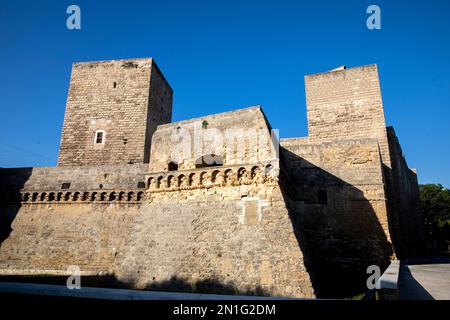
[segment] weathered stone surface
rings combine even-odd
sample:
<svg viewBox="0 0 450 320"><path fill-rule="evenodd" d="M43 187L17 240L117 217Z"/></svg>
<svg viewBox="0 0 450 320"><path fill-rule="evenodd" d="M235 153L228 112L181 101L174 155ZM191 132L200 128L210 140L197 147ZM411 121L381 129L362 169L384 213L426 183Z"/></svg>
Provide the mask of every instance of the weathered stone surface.
<svg viewBox="0 0 450 320"><path fill-rule="evenodd" d="M74 64L64 123L58 166L53 168L0 169L0 267L7 271L60 274L69 265L79 265L84 273L110 272L122 286L148 289L311 297L344 297L365 291L366 267L373 264L385 268L393 256L411 256L419 250L423 229L418 200L417 176L407 166L393 128L386 128L376 65L372 65L305 76L309 137L281 139L279 151L271 136L271 128L260 106L171 123L172 91L151 58ZM194 140L179 158L180 138L189 136L193 141L199 133L202 138L196 146ZM105 130L105 142L100 145L93 143L96 130ZM205 163L204 156L214 156L216 163ZM227 130L235 137L227 140Z"/></svg>
<svg viewBox="0 0 450 320"><path fill-rule="evenodd" d="M172 113L172 90L153 60L149 58L78 63L73 64L58 161L58 166L68 166L139 163L147 163L149 159L151 139L157 125L170 122ZM101 129L104 133L104 143L95 143L95 133Z"/></svg>

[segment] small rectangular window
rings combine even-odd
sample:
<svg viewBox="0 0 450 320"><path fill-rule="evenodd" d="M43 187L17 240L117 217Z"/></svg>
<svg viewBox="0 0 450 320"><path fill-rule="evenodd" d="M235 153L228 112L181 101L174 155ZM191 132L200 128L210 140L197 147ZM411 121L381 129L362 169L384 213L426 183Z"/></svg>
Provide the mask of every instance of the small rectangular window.
<svg viewBox="0 0 450 320"><path fill-rule="evenodd" d="M145 188L145 182L143 181L139 181L138 184L138 188Z"/></svg>
<svg viewBox="0 0 450 320"><path fill-rule="evenodd" d="M70 183L63 183L61 189L69 189L70 187Z"/></svg>
<svg viewBox="0 0 450 320"><path fill-rule="evenodd" d="M104 143L105 132L103 131L98 130L97 132L96 130L95 137L95 141L93 141L97 144L101 144Z"/></svg>
<svg viewBox="0 0 450 320"><path fill-rule="evenodd" d="M98 132L97 134L96 143L102 143L103 139L103 134L102 132Z"/></svg>

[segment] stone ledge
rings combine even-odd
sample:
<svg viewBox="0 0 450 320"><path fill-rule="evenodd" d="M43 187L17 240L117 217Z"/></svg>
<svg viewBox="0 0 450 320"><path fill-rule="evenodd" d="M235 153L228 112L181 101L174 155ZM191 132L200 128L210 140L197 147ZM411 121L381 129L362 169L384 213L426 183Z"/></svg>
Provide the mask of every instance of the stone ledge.
<svg viewBox="0 0 450 320"><path fill-rule="evenodd" d="M382 300L397 300L399 295L398 281L399 277L400 265L400 261L394 260L385 271L376 284L376 288L378 288L379 298Z"/></svg>

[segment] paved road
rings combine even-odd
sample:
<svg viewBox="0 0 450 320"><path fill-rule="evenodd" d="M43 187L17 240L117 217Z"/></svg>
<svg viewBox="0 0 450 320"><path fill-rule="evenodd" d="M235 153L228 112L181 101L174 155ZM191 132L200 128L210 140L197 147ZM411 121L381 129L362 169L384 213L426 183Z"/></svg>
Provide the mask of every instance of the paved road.
<svg viewBox="0 0 450 320"><path fill-rule="evenodd" d="M450 259L440 259L442 260L418 261L405 262L400 268L399 283L399 298L409 300L413 299L428 300L450 300Z"/></svg>

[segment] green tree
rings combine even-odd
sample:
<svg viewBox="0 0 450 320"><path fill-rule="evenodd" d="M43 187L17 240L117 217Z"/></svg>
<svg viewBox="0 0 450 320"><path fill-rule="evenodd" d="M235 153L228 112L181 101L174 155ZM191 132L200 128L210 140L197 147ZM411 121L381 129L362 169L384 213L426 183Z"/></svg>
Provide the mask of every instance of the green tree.
<svg viewBox="0 0 450 320"><path fill-rule="evenodd" d="M427 224L429 241L434 249L443 250L447 251L450 243L450 190L439 184L424 184L420 186L420 196L425 219Z"/></svg>

